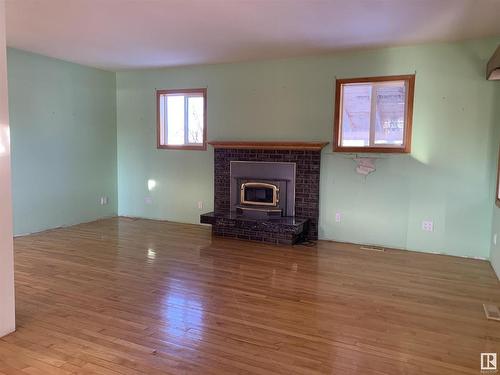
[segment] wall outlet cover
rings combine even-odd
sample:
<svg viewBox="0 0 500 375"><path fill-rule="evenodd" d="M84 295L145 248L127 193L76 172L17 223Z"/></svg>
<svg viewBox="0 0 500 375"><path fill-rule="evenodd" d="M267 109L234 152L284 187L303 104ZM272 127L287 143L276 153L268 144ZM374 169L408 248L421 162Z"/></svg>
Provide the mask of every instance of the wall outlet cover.
<svg viewBox="0 0 500 375"><path fill-rule="evenodd" d="M201 209L199 210L203 209L203 201L198 201L198 209Z"/></svg>
<svg viewBox="0 0 500 375"><path fill-rule="evenodd" d="M153 201L151 197L145 197L144 201L145 201L146 204L150 205L154 202Z"/></svg>
<svg viewBox="0 0 500 375"><path fill-rule="evenodd" d="M341 221L341 213L337 212L335 215L335 222L340 223Z"/></svg>
<svg viewBox="0 0 500 375"><path fill-rule="evenodd" d="M423 222L422 220L422 230L424 231L433 232L433 221L428 220L424 220Z"/></svg>
<svg viewBox="0 0 500 375"><path fill-rule="evenodd" d="M493 244L496 245L497 243L497 233L495 233L493 237Z"/></svg>

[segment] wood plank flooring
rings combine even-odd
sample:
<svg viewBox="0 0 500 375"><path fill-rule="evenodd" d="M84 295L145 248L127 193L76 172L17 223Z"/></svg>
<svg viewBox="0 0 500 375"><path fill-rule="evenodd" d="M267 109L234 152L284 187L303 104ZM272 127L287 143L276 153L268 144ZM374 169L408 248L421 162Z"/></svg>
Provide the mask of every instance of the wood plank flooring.
<svg viewBox="0 0 500 375"><path fill-rule="evenodd" d="M485 320L482 302L500 303L500 285L488 263L484 261L392 250L381 252L360 250L357 246L320 241L314 246L283 247L222 239L212 239L209 228L156 221L114 218L23 237L15 239L16 289L18 330L0 340L0 374L441 374L480 374L480 352L500 352L500 323Z"/></svg>

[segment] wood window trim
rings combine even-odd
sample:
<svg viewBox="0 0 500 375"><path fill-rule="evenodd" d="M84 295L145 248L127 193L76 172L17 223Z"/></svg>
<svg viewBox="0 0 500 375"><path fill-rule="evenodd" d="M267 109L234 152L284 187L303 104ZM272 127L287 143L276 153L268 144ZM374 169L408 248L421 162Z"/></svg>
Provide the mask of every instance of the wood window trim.
<svg viewBox="0 0 500 375"><path fill-rule="evenodd" d="M366 77L347 79L337 79L335 85L335 98L333 144L333 152L362 153L411 153L412 126L414 98L415 74L411 75L400 75L388 76ZM393 81L403 81L407 82L406 108L405 121L405 126L404 143L403 147L350 147L340 146L340 127L341 123L340 118L341 114L340 110L341 98L341 87L343 84L356 83L382 82Z"/></svg>
<svg viewBox="0 0 500 375"><path fill-rule="evenodd" d="M500 191L500 149L499 147L497 166L497 171L496 190L495 203L498 208L500 208L499 189Z"/></svg>
<svg viewBox="0 0 500 375"><path fill-rule="evenodd" d="M207 151L207 88L194 88L192 89L174 89L156 90L157 133L157 149L184 150ZM162 143L162 134L160 114L160 98L162 95L185 94L192 94L195 93L199 93L203 95L204 101L203 130L203 143L199 145L188 144L182 145L170 145Z"/></svg>

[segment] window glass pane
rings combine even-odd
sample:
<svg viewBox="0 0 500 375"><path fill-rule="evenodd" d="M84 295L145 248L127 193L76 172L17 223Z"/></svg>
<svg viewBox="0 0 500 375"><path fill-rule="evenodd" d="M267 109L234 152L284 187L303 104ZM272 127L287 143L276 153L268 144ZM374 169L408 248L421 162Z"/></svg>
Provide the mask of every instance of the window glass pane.
<svg viewBox="0 0 500 375"><path fill-rule="evenodd" d="M370 129L371 96L372 84L352 84L343 86L341 125L341 146L350 147L356 147L369 146Z"/></svg>
<svg viewBox="0 0 500 375"><path fill-rule="evenodd" d="M376 84L375 88L376 94L376 103L375 140L375 145L396 146L403 146L405 121L405 108L406 90L404 81L394 81L389 83Z"/></svg>
<svg viewBox="0 0 500 375"><path fill-rule="evenodd" d="M184 140L184 95L171 95L167 97L167 141L169 145L181 145L185 143Z"/></svg>
<svg viewBox="0 0 500 375"><path fill-rule="evenodd" d="M204 97L188 97L188 143L193 144L203 144L204 108Z"/></svg>
<svg viewBox="0 0 500 375"><path fill-rule="evenodd" d="M164 143L164 139L165 132L164 134L165 126L165 114L166 96L164 95L160 95L159 100L159 110L160 130L160 135L161 143Z"/></svg>

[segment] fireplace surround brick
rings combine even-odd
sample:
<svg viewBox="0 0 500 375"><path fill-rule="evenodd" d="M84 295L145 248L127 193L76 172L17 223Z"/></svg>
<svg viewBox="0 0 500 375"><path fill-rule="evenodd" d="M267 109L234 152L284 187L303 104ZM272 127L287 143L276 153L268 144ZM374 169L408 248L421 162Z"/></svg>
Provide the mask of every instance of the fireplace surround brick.
<svg viewBox="0 0 500 375"><path fill-rule="evenodd" d="M295 217L308 220L306 237L312 241L318 239L319 195L321 150L282 150L227 148L216 148L214 156L214 214L220 216L213 224L213 233L217 235L258 240L269 242L285 242L280 240L283 233L277 233L275 237L267 232L261 235L252 234L245 225L236 225L226 222L222 216L230 212L230 161L284 162L292 162L296 164L295 211Z"/></svg>

